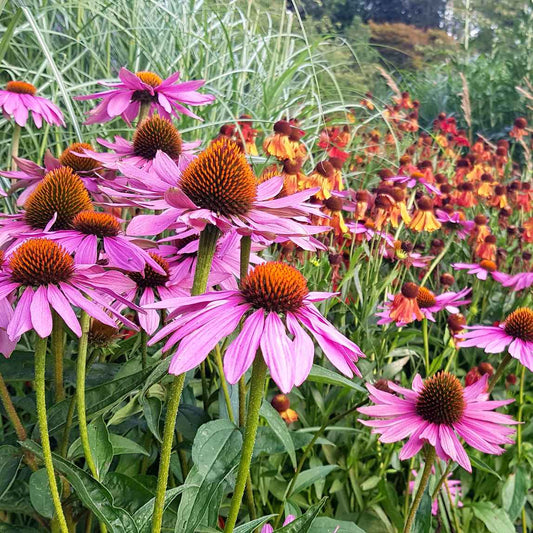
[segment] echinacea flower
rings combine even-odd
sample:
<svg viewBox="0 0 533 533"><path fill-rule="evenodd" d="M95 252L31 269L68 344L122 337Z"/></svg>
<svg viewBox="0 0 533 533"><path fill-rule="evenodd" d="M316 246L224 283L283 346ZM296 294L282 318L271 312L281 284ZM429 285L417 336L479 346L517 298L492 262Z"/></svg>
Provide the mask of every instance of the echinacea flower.
<svg viewBox="0 0 533 533"><path fill-rule="evenodd" d="M469 304L471 300L463 298L472 291L469 287L457 292L450 291L437 295L425 287L420 287L417 296L417 302L426 319L434 322L435 320L433 313L439 312L445 309L452 314L460 313L457 306Z"/></svg>
<svg viewBox="0 0 533 533"><path fill-rule="evenodd" d="M510 275L506 280L501 282L502 286L510 288L514 291L518 291L522 290L527 289L533 285L533 272L522 272L514 275Z"/></svg>
<svg viewBox="0 0 533 533"><path fill-rule="evenodd" d="M331 293L308 292L306 279L295 268L283 263L272 262L256 266L241 283L240 289L207 293L199 296L171 299L146 307L173 309L168 318L174 319L160 330L149 342L153 344L170 335L163 349L167 351L180 342L170 364L169 372L177 375L192 369L202 362L219 341L234 332L240 322L244 318L242 330L227 348L224 358L224 372L228 381L232 384L236 383L252 364L259 348L274 380L282 392L287 393L294 387L304 382L310 372L314 357L314 343L306 330L315 338L326 356L335 367L347 376L361 375L355 364L364 355L356 344L345 337L319 313L313 303L331 297Z"/></svg>
<svg viewBox="0 0 533 533"><path fill-rule="evenodd" d="M118 271L104 271L101 267L95 266L83 268L75 264L73 258L58 244L48 239L30 239L21 244L6 257L6 263L0 274L0 299L6 299L15 295L14 312L7 327L7 334L11 340L18 340L22 334L32 329L42 338L48 337L52 330L52 309L54 309L74 334L80 337L82 333L81 328L73 307L79 307L92 317L107 325L116 326L115 322L108 313L134 329L135 325L115 311L110 304L114 300L124 300L118 293L126 290L132 282Z"/></svg>
<svg viewBox="0 0 533 533"><path fill-rule="evenodd" d="M467 331L461 333L462 340L458 345L462 347L476 347L483 348L486 353L502 353L506 348L510 355L531 371L533 371L533 311L528 308L524 307L516 310L506 317L504 321L497 326L485 326L479 325L471 326L467 326Z"/></svg>
<svg viewBox="0 0 533 533"><path fill-rule="evenodd" d="M165 194L164 201L144 202L143 207L155 209L164 209L162 213L154 215L140 215L131 220L127 230L129 235L156 235L168 229L173 229L178 233L185 228L193 228L201 232L208 224L216 226L223 233L233 229L240 234L270 240L290 240L305 250L314 250L321 246L310 239L311 235L329 229L308 225L308 217L312 215L323 216L319 209L305 202L317 189L312 189L281 198L275 198L283 186L283 177L272 178L258 185L252 170L245 156L234 142L220 137L190 163L179 179L179 187L169 188Z"/></svg>
<svg viewBox="0 0 533 533"><path fill-rule="evenodd" d="M477 263L454 263L450 265L457 270L467 270L467 274L475 274L477 278L483 281L486 280L489 274L496 281L502 284L509 280L509 275L498 271L496 265L493 261L484 259Z"/></svg>
<svg viewBox="0 0 533 533"><path fill-rule="evenodd" d="M130 301L137 302L141 306L146 306L162 299L168 300L174 298L187 296L190 293L182 285L172 274L172 270L168 262L160 255L154 252L148 253L152 262L147 264L142 272L129 272L128 276L135 283L124 294L124 298ZM160 317L158 311L152 308L146 308L143 313L138 313L138 320L140 327L151 336L158 328L160 324ZM156 264L157 270L152 266L154 262Z"/></svg>
<svg viewBox="0 0 533 533"><path fill-rule="evenodd" d="M484 453L499 455L505 450L498 445L514 443L509 437L515 430L506 426L517 424L511 417L493 410L515 400L490 401L486 391L488 379L488 374L471 386L463 387L457 377L445 372L439 372L434 376L423 381L419 374L415 376L411 389L404 388L392 382L387 383L395 394L382 391L367 383L371 401L376 405L359 408L359 412L374 418L370 420L359 420L363 424L373 428L373 433L380 434L379 440L384 443L396 442L410 437L399 453L400 460L409 459L418 453L426 443L434 447L438 457L444 460L452 460L471 473L471 464L468 456L459 439L462 438L468 444Z"/></svg>
<svg viewBox="0 0 533 533"><path fill-rule="evenodd" d="M167 155L175 164L180 173L184 170L194 157L194 149L201 145L200 141L187 143L183 142L180 134L171 121L154 114L153 116L145 119L136 129L131 142L120 136L115 136L115 143L100 138L96 139L99 143L115 153L96 152L90 149L80 150L80 155L97 160L106 168L114 170L120 170L127 175L125 171L128 167L139 167L148 171L159 157L161 152Z"/></svg>
<svg viewBox="0 0 533 533"><path fill-rule="evenodd" d="M46 175L28 198L21 213L0 217L0 244L11 243L22 240L28 236L40 235L43 231L69 229L75 216L82 211L93 211L93 205L87 190L79 176L73 173L71 167L59 167Z"/></svg>
<svg viewBox="0 0 533 533"><path fill-rule="evenodd" d="M11 81L6 84L6 89L0 91L0 108L5 116L13 118L18 126L25 127L30 110L36 127L41 128L43 120L49 124L54 125L66 126L60 109L47 99L36 95L37 90L36 87L29 83L21 81Z"/></svg>
<svg viewBox="0 0 533 533"><path fill-rule="evenodd" d="M87 143L73 143L66 148L59 158L55 158L49 150L44 153L44 167L26 159L15 157L14 160L18 169L14 171L0 171L1 176L16 180L9 191L12 192L23 189L16 201L18 206L23 206L29 197L42 180L50 171L55 170L62 166L70 167L81 179L87 190L94 194L98 192L98 185L110 171L104 171L98 161L87 157L81 157L76 154L85 150L92 150L92 146Z"/></svg>
<svg viewBox="0 0 533 533"><path fill-rule="evenodd" d="M472 221L466 220L462 212L455 212L449 213L443 210L437 209L436 211L437 219L443 226L446 229L456 232L459 238L465 239L475 227L475 223Z"/></svg>
<svg viewBox="0 0 533 533"><path fill-rule="evenodd" d="M47 237L57 242L69 253L74 253L74 260L76 264L94 265L99 261L101 253L105 254L105 259L110 267L121 269L127 271L142 272L147 264L163 275L165 271L151 258L149 254L133 242L131 237L123 235L120 222L113 214L90 211L81 211L72 220L70 229L59 230L48 233Z"/></svg>
<svg viewBox="0 0 533 533"><path fill-rule="evenodd" d="M106 91L75 97L76 100L89 100L103 98L94 110L89 111L89 116L85 124L105 123L120 115L126 123L131 124L138 114L142 103L150 103L149 115L155 112L162 116L169 119L173 116L177 118L182 114L201 120L198 116L181 104L197 106L212 103L216 98L210 94L202 94L196 91L205 84L204 80L197 80L180 83L176 83L180 75L177 71L164 80L155 73L147 71L141 71L134 73L122 67L119 72L120 82L116 83L100 82L98 83L111 88Z"/></svg>
<svg viewBox="0 0 533 533"><path fill-rule="evenodd" d="M428 193L436 194L437 195L441 195L440 190L435 186L430 183L423 177L424 175L420 172L415 171L411 177L403 176L397 176L389 177L387 180L400 183L405 183L408 189L412 189L418 184L422 185Z"/></svg>

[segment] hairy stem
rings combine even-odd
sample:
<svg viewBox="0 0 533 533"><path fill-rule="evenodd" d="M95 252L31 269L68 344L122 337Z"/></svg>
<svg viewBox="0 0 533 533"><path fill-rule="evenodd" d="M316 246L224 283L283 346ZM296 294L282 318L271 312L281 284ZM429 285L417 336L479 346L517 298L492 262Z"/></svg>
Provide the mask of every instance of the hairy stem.
<svg viewBox="0 0 533 533"><path fill-rule="evenodd" d="M47 474L57 521L61 533L68 533L68 528L62 507L53 466L52 455L49 438L46 408L45 383L46 354L47 344L47 338L43 339L37 336L35 351L35 381L36 403L37 415L43 453L43 457Z"/></svg>

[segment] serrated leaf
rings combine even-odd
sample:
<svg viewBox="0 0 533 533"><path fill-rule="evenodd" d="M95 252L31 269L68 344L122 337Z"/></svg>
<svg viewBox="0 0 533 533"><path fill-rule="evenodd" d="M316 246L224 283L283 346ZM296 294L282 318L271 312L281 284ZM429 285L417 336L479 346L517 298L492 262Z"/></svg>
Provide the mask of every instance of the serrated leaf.
<svg viewBox="0 0 533 533"><path fill-rule="evenodd" d="M137 527L131 515L123 509L114 506L112 496L106 488L86 472L67 460L53 453L53 461L55 470L64 475L75 490L77 495L85 506L93 512L100 521L104 522L111 531L119 531L123 533L138 533ZM41 446L30 440L26 440L21 443L22 447L32 452L38 457L42 459L43 456Z"/></svg>
<svg viewBox="0 0 533 533"><path fill-rule="evenodd" d="M311 370L307 379L314 382L323 383L343 387L347 387L360 392L366 392L366 390L358 384L348 379L341 375L326 368L317 365L313 365Z"/></svg>
<svg viewBox="0 0 533 533"><path fill-rule="evenodd" d="M287 525L275 530L275 533L308 533L314 520L325 504L328 498L324 497L317 504L310 506L308 510L301 516Z"/></svg>
<svg viewBox="0 0 533 533"><path fill-rule="evenodd" d="M326 465L324 466L320 466L309 469L300 473L294 485L293 489L292 494L296 494L301 491L307 488L317 481L323 479L331 472L340 468L336 465Z"/></svg>
<svg viewBox="0 0 533 533"><path fill-rule="evenodd" d="M297 466L295 449L293 439L292 441L291 433L287 427L286 422L282 419L280 415L267 401L263 401L259 414L266 420L268 424L285 448L290 458L295 470Z"/></svg>
<svg viewBox="0 0 533 533"><path fill-rule="evenodd" d="M8 445L0 446L0 502L7 491L9 490L16 477L22 458L20 451L16 447Z"/></svg>
<svg viewBox="0 0 533 533"><path fill-rule="evenodd" d="M31 503L37 513L49 519L54 516L55 511L46 470L43 468L32 473L29 480L29 494Z"/></svg>

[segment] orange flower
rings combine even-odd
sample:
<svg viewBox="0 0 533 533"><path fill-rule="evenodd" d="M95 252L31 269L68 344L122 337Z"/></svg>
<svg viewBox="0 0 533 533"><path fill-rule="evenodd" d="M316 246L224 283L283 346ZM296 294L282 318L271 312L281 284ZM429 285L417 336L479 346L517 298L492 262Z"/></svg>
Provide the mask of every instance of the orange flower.
<svg viewBox="0 0 533 533"><path fill-rule="evenodd" d="M292 132L292 126L288 121L280 120L274 124L274 133L265 138L263 145L263 149L268 155L272 155L280 160L290 159L291 160L295 158L296 154L293 146L289 138Z"/></svg>
<svg viewBox="0 0 533 533"><path fill-rule="evenodd" d="M417 297L419 292L419 287L414 283L408 282L403 285L400 293L395 296L391 304L389 311L389 318L396 323L409 323L413 321L415 316L417 320L422 320L424 316L420 309L417 301Z"/></svg>
<svg viewBox="0 0 533 533"><path fill-rule="evenodd" d="M489 260L490 261L494 261L496 257L496 237L492 235L487 235L483 242L476 247L475 252L475 256L481 259Z"/></svg>
<svg viewBox="0 0 533 533"><path fill-rule="evenodd" d="M433 232L441 227L441 223L436 218L433 212L433 201L427 196L422 196L417 202L418 208L415 212L413 218L408 227L414 231L419 232L424 231Z"/></svg>

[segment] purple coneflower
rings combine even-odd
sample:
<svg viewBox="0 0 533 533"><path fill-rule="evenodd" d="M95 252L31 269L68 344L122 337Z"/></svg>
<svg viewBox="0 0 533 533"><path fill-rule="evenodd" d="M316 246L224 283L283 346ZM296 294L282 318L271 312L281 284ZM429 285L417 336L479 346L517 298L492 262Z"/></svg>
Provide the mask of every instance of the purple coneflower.
<svg viewBox="0 0 533 533"><path fill-rule="evenodd" d="M155 343L170 334L163 350L168 350L180 342L170 365L170 373L179 375L195 367L204 360L219 341L234 332L241 320L246 317L241 331L225 351L224 372L229 382L235 384L252 364L259 348L274 380L282 392L287 393L295 386L299 386L308 377L314 358L314 343L304 328L315 338L329 360L339 370L350 377L361 374L355 365L359 357L365 357L359 347L340 333L318 311L312 303L331 297L331 293L309 292L305 278L294 268L286 264L273 262L256 266L241 283L240 289L207 293L202 295L168 300L147 307L156 308L172 308L169 318L175 318L153 337L149 344Z"/></svg>
<svg viewBox="0 0 533 533"><path fill-rule="evenodd" d="M30 111L31 111L34 122L37 128L41 128L43 120L48 124L66 126L60 109L47 99L36 95L37 89L32 84L21 81L11 81L6 84L6 89L0 91L0 108L5 116L13 118L18 126L25 127Z"/></svg>
<svg viewBox="0 0 533 533"><path fill-rule="evenodd" d="M127 231L129 235L156 235L168 229L173 229L178 233L183 230L183 225L201 231L208 225L216 226L223 233L233 229L239 234L272 241L276 239L288 239L304 249L315 250L321 244L311 240L311 234L328 230L327 226L309 226L307 222L310 215L323 216L320 210L306 202L317 190L311 189L280 198L274 198L283 186L283 177L273 178L258 185L252 170L245 157L235 142L222 138L213 143L195 159L191 162L181 176L178 187L167 190L164 201L155 201L151 209L162 209L163 203L168 207L156 215L139 215L130 222Z"/></svg>
<svg viewBox="0 0 533 533"><path fill-rule="evenodd" d="M74 260L76 264L94 265L101 259L101 253L105 254L105 259L110 267L121 269L127 271L142 272L147 264L161 274L165 273L158 263L152 259L148 253L134 243L131 238L122 234L120 221L113 214L91 211L82 211L73 218L71 224L71 229L67 229L50 232L45 236L61 244L67 252L74 254Z"/></svg>
<svg viewBox="0 0 533 533"><path fill-rule="evenodd" d="M495 263L492 261L483 259L478 263L469 264L471 263L454 263L450 266L458 270L467 270L467 274L475 274L477 278L483 281L486 280L489 274L496 282L502 283L508 280L509 275L499 272Z"/></svg>
<svg viewBox="0 0 533 533"><path fill-rule="evenodd" d="M20 291L11 319L6 329L10 340L18 340L22 334L32 329L42 338L48 337L52 330L52 308L56 311L70 329L80 338L82 332L79 322L72 307L79 307L92 317L105 324L116 327L116 323L106 311L110 313L129 327L136 329L135 325L115 311L109 303L117 299L129 304L117 293L126 291L132 283L129 279L117 271L106 271L96 266L83 268L75 264L73 258L58 244L48 239L30 239L21 244L6 257L6 264L0 273L0 299L6 299Z"/></svg>
<svg viewBox="0 0 533 533"><path fill-rule="evenodd" d="M432 193L438 196L442 194L438 188L427 181L425 178L412 176L413 177L401 176L394 176L389 178L388 176L387 181L402 183L406 183L408 189L412 189L418 184L422 185L428 193Z"/></svg>
<svg viewBox="0 0 533 533"><path fill-rule="evenodd" d="M197 80L180 83L176 83L179 78L179 72L176 72L164 80L155 73L147 71L141 71L134 73L122 67L119 73L120 83L98 82L111 89L97 93L74 97L78 100L89 100L103 98L101 102L92 110L88 112L89 117L85 123L90 124L107 122L120 115L129 125L138 116L142 103L150 104L149 115L155 112L166 118L179 117L180 113L200 120L202 119L181 104L197 106L212 103L215 99L214 95L200 93L196 91L205 84L204 80Z"/></svg>
<svg viewBox="0 0 533 533"><path fill-rule="evenodd" d="M148 171L159 157L160 152L166 154L177 166L177 170L181 173L188 165L194 157L194 151L202 142L196 141L187 143L183 142L180 134L170 120L155 115L145 119L136 129L131 142L120 136L115 136L115 142L111 142L101 138L97 138L98 143L113 151L114 153L95 152L91 149L80 150L80 155L97 160L106 168L114 170L120 170L124 173L130 167L137 167ZM130 172L136 177L134 168ZM163 166L163 171L168 172ZM171 170L175 174L175 169Z"/></svg>
<svg viewBox="0 0 533 533"><path fill-rule="evenodd" d="M509 437L515 430L506 426L517 424L510 416L492 411L497 408L510 403L515 400L489 401L486 391L488 376L484 375L479 381L472 385L464 388L456 377L446 372L440 372L434 376L423 381L418 373L414 378L411 390L388 381L388 387L397 394L388 393L367 383L371 401L376 405L358 408L360 412L376 419L359 421L365 425L372 427L374 433L380 434L380 442L391 443L410 437L399 453L400 460L408 459L417 454L427 442L434 447L437 454L442 460L452 460L471 473L471 463L459 439L464 439L467 444L485 453L499 455L505 450L498 445L514 443Z"/></svg>
<svg viewBox="0 0 533 533"><path fill-rule="evenodd" d="M455 231L459 238L466 239L470 234L475 225L474 221L466 220L463 213L459 212L455 212L449 213L443 210L437 209L436 212L436 218L442 224L445 229Z"/></svg>
<svg viewBox="0 0 533 533"><path fill-rule="evenodd" d="M502 353L506 348L511 356L519 360L519 362L533 372L533 310L524 307L516 310L506 317L504 321L497 326L485 326L479 325L471 326L467 326L467 331L463 332L460 336L462 340L457 344L462 347L476 347L483 348L486 353Z"/></svg>

